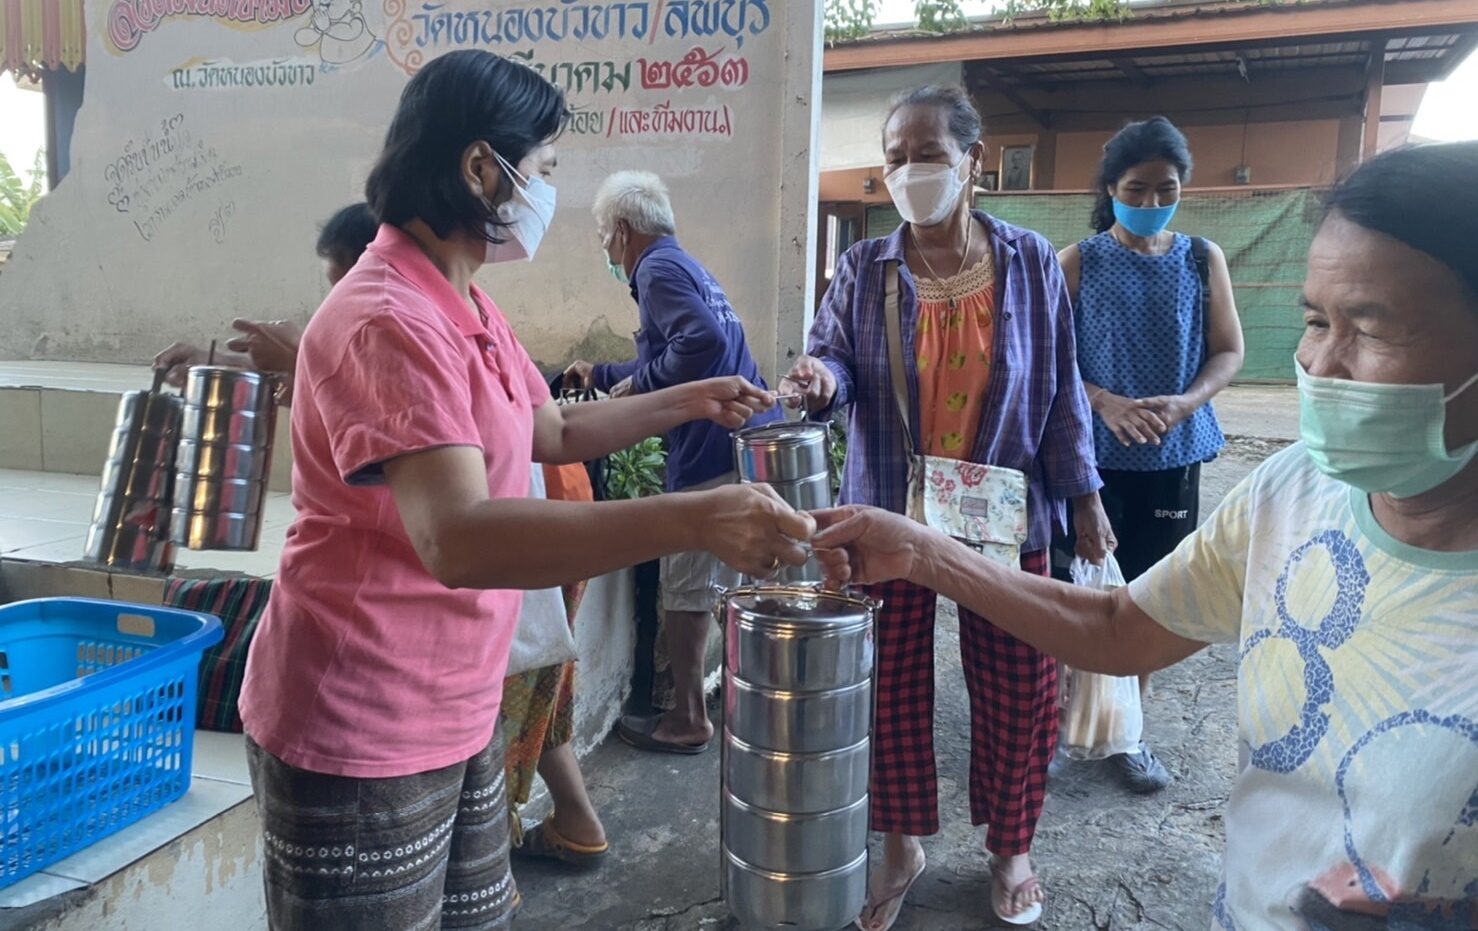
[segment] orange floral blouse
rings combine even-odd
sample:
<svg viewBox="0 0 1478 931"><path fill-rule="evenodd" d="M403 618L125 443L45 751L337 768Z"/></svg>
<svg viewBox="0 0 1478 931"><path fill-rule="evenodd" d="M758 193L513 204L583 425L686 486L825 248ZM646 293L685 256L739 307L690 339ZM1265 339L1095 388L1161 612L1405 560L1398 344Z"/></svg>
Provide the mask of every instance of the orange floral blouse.
<svg viewBox="0 0 1478 931"><path fill-rule="evenodd" d="M919 314L916 341L922 449L924 454L954 459L967 459L976 439L991 369L995 294L994 272L989 252L980 263L949 279L916 278ZM953 310L950 306L950 296L955 297Z"/></svg>

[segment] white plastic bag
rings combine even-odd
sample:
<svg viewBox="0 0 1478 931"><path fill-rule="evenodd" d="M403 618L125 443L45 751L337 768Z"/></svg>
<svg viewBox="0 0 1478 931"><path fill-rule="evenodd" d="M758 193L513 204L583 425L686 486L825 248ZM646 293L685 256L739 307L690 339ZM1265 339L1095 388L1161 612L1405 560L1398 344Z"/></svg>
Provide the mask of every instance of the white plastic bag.
<svg viewBox="0 0 1478 931"><path fill-rule="evenodd" d="M557 665L578 658L561 588L525 591L505 676L512 676L540 668ZM541 465L534 463L531 469L530 498L543 500L546 496L546 488Z"/></svg>
<svg viewBox="0 0 1478 931"><path fill-rule="evenodd" d="M1071 758L1081 760L1096 760L1133 751L1139 746L1144 728L1138 677L1117 677L1066 669L1060 688L1061 717L1060 743ZM1075 584L1108 591L1126 584L1115 558L1110 553L1102 566L1097 566L1080 557L1075 557L1069 569Z"/></svg>

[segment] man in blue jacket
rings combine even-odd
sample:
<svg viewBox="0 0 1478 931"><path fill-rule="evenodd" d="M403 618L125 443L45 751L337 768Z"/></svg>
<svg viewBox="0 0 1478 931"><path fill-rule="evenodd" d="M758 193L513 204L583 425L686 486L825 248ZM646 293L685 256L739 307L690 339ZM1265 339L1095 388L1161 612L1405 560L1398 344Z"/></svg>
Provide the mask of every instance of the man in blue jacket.
<svg viewBox="0 0 1478 931"><path fill-rule="evenodd" d="M608 176L595 195L594 211L612 274L628 285L639 307L640 329L636 335L637 359L623 363L596 365L577 360L567 371L584 383L616 396L652 391L706 378L739 375L761 387L766 387L747 346L742 324L717 280L678 244L668 191L660 178L652 173L629 171ZM663 627L676 690L673 710L653 718L624 717L618 725L617 734L632 746L651 751L691 754L704 752L714 732L704 707L703 661L718 590L736 585L739 577L708 553L686 553L661 560ZM666 483L668 492L700 490L735 481L730 433L715 422L692 422L669 432ZM779 410L755 417L751 425L781 418Z"/></svg>

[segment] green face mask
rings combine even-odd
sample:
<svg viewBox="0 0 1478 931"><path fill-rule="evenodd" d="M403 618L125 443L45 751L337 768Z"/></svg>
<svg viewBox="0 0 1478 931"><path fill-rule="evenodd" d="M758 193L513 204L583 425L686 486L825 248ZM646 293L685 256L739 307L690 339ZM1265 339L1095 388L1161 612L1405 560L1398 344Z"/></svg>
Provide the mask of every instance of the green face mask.
<svg viewBox="0 0 1478 931"><path fill-rule="evenodd" d="M628 284L628 277L623 265L610 258L609 250L614 241L614 232L604 245L605 255L607 259L609 272L615 280L623 284Z"/></svg>
<svg viewBox="0 0 1478 931"><path fill-rule="evenodd" d="M628 276L623 266L613 261L607 255L608 267L609 271L614 279L623 284L628 284Z"/></svg>
<svg viewBox="0 0 1478 931"><path fill-rule="evenodd" d="M1386 493L1396 497L1410 497L1432 490L1460 473L1478 454L1478 440L1450 454L1444 436L1447 404L1478 381L1478 373L1449 395L1440 384L1411 385L1367 383L1309 375L1295 359L1300 399L1300 434L1315 465L1324 474L1367 493Z"/></svg>

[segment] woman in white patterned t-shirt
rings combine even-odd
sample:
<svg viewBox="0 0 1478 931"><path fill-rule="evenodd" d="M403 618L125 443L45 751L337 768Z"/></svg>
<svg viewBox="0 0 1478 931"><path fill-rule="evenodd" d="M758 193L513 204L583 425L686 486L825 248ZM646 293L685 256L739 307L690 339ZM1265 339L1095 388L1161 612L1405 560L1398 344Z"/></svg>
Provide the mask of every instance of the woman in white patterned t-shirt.
<svg viewBox="0 0 1478 931"><path fill-rule="evenodd" d="M967 606L989 605L1010 632L1080 669L1119 675L1144 674L1179 661L1215 641L1239 644L1239 772L1226 815L1224 878L1212 908L1217 931L1478 928L1478 250L1478 141L1416 147L1373 158L1334 191L1310 251L1303 297L1304 334L1296 354L1303 441L1268 460L1237 487L1199 530L1125 589L1107 594L1004 571L954 542L891 514L848 507L819 515L826 530L813 541L838 582L909 578Z"/></svg>

